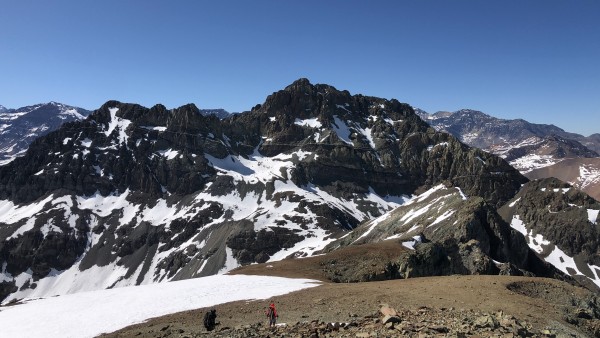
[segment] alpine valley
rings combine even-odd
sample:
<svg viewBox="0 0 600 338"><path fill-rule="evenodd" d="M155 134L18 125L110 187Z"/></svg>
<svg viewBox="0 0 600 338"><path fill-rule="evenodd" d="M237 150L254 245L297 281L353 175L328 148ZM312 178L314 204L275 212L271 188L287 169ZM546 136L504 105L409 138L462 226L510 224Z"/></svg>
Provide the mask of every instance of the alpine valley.
<svg viewBox="0 0 600 338"><path fill-rule="evenodd" d="M192 104L169 110L159 104L150 108L110 100L86 118L70 122L32 142L25 154L0 167L0 298L6 303L24 298L43 297L125 286L156 283L219 274L240 266L310 256L316 253L340 254L365 245L396 245L399 253L361 265L363 256L339 255L339 259L323 266L331 281L346 282L457 274L497 274L553 277L593 289L600 285L600 244L597 221L600 203L567 183L551 178L530 181L501 157L466 145L450 134L437 131L422 120L408 104L341 91L333 87L299 79L249 111L220 118L212 114L205 116Z"/></svg>

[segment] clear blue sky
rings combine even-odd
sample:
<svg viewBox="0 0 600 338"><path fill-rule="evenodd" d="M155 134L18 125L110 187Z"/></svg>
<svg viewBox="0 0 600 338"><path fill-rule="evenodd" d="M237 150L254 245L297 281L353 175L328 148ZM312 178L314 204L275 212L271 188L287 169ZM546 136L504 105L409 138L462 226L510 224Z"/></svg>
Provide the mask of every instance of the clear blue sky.
<svg viewBox="0 0 600 338"><path fill-rule="evenodd" d="M225 0L195 1L74 0L68 1L0 0L0 104L12 108L53 100L94 110L110 99L139 103L146 106L162 103L171 108L192 102L202 108L224 108L230 111L247 110L300 77L308 77L312 83L325 83L356 93L397 99L430 112L473 108L501 118L523 118L536 123L551 123L570 131L588 134L600 131L600 0L470 0L354 1L350 0L302 1Z"/></svg>

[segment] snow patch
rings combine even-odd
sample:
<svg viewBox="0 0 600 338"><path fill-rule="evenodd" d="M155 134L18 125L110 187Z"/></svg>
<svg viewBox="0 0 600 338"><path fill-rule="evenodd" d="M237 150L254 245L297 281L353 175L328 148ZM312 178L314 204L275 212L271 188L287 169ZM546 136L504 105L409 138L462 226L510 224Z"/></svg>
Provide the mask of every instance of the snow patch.
<svg viewBox="0 0 600 338"><path fill-rule="evenodd" d="M509 204L509 207L513 208L511 207L513 207L520 201L521 197L518 198Z"/></svg>
<svg viewBox="0 0 600 338"><path fill-rule="evenodd" d="M208 277L191 279L181 281L95 291L35 300L27 300L22 304L3 308L0 312L0 325L3 337L21 338L36 337L56 338L63 337L95 337L105 332L112 332L127 326L145 321L154 317L241 300L265 299L320 285L317 281L306 279L295 279L276 277L233 275L216 275ZM72 321L76 318L76 324Z"/></svg>
<svg viewBox="0 0 600 338"><path fill-rule="evenodd" d="M594 224L597 224L598 215L600 211L600 210L588 209L587 208L588 217L589 221Z"/></svg>
<svg viewBox="0 0 600 338"><path fill-rule="evenodd" d="M347 124L343 121L336 115L335 114L334 119L333 130L341 140L348 144L353 144L350 138L351 132L351 131Z"/></svg>
<svg viewBox="0 0 600 338"><path fill-rule="evenodd" d="M168 160L171 160L175 158L179 155L179 152L170 148L171 149L165 150L161 150L156 152L161 156L164 157Z"/></svg>
<svg viewBox="0 0 600 338"><path fill-rule="evenodd" d="M119 109L119 108L114 107L109 109L109 111L111 118L107 127L106 131L103 132L107 137L111 135L113 131L118 130L118 135L119 145L127 142L128 137L125 131L126 131L127 127L131 124L130 120L120 118L115 115Z"/></svg>
<svg viewBox="0 0 600 338"><path fill-rule="evenodd" d="M295 120L294 124L302 126L305 126L313 128L321 128L322 126L321 122L316 118L312 118L310 119L303 119L305 120L297 119Z"/></svg>

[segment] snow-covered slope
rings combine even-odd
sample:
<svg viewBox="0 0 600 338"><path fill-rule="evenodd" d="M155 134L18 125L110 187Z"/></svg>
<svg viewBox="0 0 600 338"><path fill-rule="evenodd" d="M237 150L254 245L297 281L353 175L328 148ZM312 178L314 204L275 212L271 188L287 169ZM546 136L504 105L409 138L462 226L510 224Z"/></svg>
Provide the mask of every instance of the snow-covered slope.
<svg viewBox="0 0 600 338"><path fill-rule="evenodd" d="M24 154L31 142L37 138L50 132L56 129L65 123L84 119L90 112L83 109L54 102L44 104L40 104L24 107L17 109L7 109L0 106L0 165L5 164Z"/></svg>
<svg viewBox="0 0 600 338"><path fill-rule="evenodd" d="M23 304L5 307L0 310L0 332L2 337L21 338L76 338L95 337L103 333L112 332L127 326L142 322L148 319L168 314L240 300L257 300L264 299L319 285L317 281L274 277L234 275L218 275L181 281L80 293L72 295L39 299L26 299ZM88 282L93 283L93 278Z"/></svg>

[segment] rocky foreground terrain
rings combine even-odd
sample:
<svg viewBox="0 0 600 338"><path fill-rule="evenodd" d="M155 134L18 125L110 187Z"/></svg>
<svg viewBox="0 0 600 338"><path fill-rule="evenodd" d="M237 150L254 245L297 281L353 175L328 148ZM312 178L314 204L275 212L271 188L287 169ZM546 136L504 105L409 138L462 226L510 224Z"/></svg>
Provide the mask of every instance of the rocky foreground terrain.
<svg viewBox="0 0 600 338"><path fill-rule="evenodd" d="M338 261L329 254L304 259L290 259L277 262L247 266L236 270L232 273L256 274L314 278L322 281L323 285L266 300L240 301L215 306L219 324L214 331L207 332L201 323L203 315L209 308L203 308L156 318L101 337L361 337L586 337L600 336L600 306L595 293L554 279L507 276L460 276L430 277L358 283L332 283L327 281L332 271L332 260ZM396 253L392 241L378 247L364 244L364 252L359 249L344 254L366 255L361 262L379 270L378 261ZM273 329L267 328L264 309L271 300L276 303L279 314L279 325ZM342 264L338 270L353 271L352 266Z"/></svg>
<svg viewBox="0 0 600 338"><path fill-rule="evenodd" d="M157 318L102 337L397 337L464 336L537 337L542 336L575 337L598 336L600 325L597 316L597 304L593 295L555 280L514 277L451 276L447 277L432 277L404 280L348 284L325 284L316 288L294 293L274 299L280 311L279 324L275 329L268 328L262 310L267 301L237 302L216 306L219 324L214 331L208 333L202 325L202 315L208 308ZM397 312L396 317L390 318L381 313L382 304L390 304Z"/></svg>

